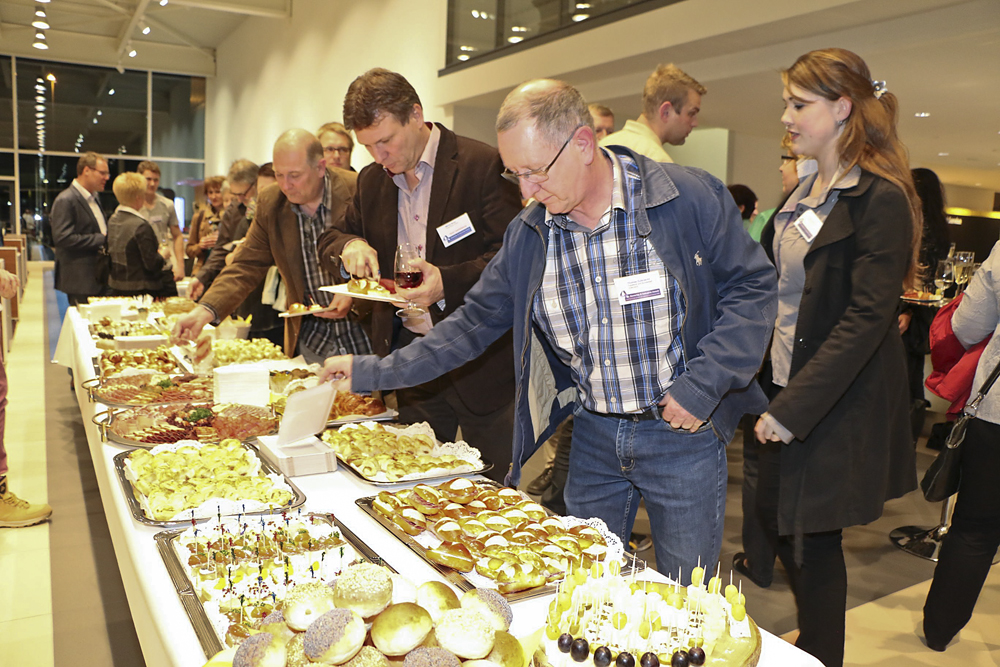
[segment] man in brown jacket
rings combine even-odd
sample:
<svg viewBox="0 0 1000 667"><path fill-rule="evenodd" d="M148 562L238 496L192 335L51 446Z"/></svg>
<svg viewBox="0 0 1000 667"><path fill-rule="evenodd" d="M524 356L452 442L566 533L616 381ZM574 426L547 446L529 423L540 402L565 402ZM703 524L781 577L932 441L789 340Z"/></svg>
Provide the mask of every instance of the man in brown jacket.
<svg viewBox="0 0 1000 667"><path fill-rule="evenodd" d="M427 310L425 317L402 320L395 315L396 305L376 302L372 310L370 334L374 353L382 356L419 338L464 303L465 293L477 282L485 266L501 247L504 231L521 208L517 188L500 176L503 168L496 148L455 134L443 126L425 122L418 94L401 74L374 68L356 79L349 88L344 103L344 122L376 160L359 173L357 193L342 222L327 231L320 243L320 255L341 260L344 272L340 276L393 276L396 245L408 242L419 251L422 285L399 292ZM402 422L428 421L441 440L453 440L460 425L463 438L496 465L489 475L498 480L504 479L511 461L514 392L511 336L508 332L480 357L434 381L396 392Z"/></svg>
<svg viewBox="0 0 1000 667"><path fill-rule="evenodd" d="M205 325L228 316L263 279L272 263L277 266L285 285L289 302L305 303L309 300L334 310L285 320L285 352L290 355L301 354L310 362L321 361L339 349L352 353L369 348L366 339L350 339L345 343L335 335L333 322L347 316L352 300L318 290L321 286L333 284L332 266L321 261L317 249L318 236L342 217L356 189L356 174L342 169L326 167L321 145L314 135L305 130L294 129L283 133L274 146L273 161L277 184L258 193L256 214L243 243L235 252L232 264L223 269L199 302L199 306L178 321L174 334L181 338L194 339Z"/></svg>

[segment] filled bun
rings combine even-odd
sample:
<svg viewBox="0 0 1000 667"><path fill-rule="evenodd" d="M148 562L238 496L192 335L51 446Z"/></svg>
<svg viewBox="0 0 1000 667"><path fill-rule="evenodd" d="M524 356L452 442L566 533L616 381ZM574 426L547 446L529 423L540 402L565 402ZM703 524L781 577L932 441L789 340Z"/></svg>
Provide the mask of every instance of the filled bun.
<svg viewBox="0 0 1000 667"><path fill-rule="evenodd" d="M476 611L460 608L444 612L435 626L435 636L440 646L445 649L464 659L480 659L486 657L492 649L496 632L490 622L483 615Z"/></svg>
<svg viewBox="0 0 1000 667"><path fill-rule="evenodd" d="M374 619L371 629L371 638L377 649L387 656L403 656L421 644L430 632L433 626L431 617L427 610L413 603L402 603L389 606Z"/></svg>

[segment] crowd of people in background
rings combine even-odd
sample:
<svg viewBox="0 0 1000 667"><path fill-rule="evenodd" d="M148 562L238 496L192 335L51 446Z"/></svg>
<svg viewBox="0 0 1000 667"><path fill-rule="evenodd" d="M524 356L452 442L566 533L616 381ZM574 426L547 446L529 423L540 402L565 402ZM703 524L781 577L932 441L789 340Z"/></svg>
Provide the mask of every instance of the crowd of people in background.
<svg viewBox="0 0 1000 667"><path fill-rule="evenodd" d="M674 163L664 146L680 146L696 126L706 87L674 65L660 65L645 83L640 114L615 132L615 114L561 81L539 78L516 87L502 103L496 122L498 149L427 120L418 93L402 75L376 67L353 80L343 100L343 122L281 133L267 165L237 158L226 175L208 177L185 243L173 203L159 192L160 168L149 160L115 178L112 188L119 205L107 219L96 197L109 179L108 161L94 152L81 155L74 181L51 206L57 286L74 306L100 294L171 296L192 259L187 294L200 305L178 321L175 336L192 340L230 314L252 316L252 331L323 367L322 376L355 391L394 391L402 421L427 421L442 442L462 436L494 463L491 478L518 486L525 462L546 442L544 471L526 487L555 512L598 517L634 551L654 547L658 570L687 584L695 563L714 570L721 548L727 478L726 449L742 419L744 457L743 544L732 566L760 587L770 586L777 557L790 579L798 610L798 645L830 667L843 664L847 582L842 531L878 519L886 502L916 488L913 413L922 397L922 360L928 350L926 314L900 308L900 296L948 247L939 184L928 170L911 171L896 129L898 100L851 51L834 48L807 53L781 74L784 136L778 154L783 199L764 211L753 189ZM925 624L928 646L941 651L969 618L1000 536L996 520L1000 499L988 471L996 468L999 414L993 398L969 431L968 496L961 497L928 601ZM321 290L324 285L393 275L396 249L406 243L416 251L420 283L395 288L418 312ZM999 328L995 257L990 255L955 316L955 335L971 346ZM0 443L0 526L46 519L52 509L18 500L6 488L6 461ZM321 312L280 321L276 314L290 303L319 304ZM350 165L356 139L375 160L358 173ZM648 510L651 536L633 532L640 499ZM999 356L995 339L979 363L978 384ZM109 278L98 281L101 256L109 257ZM6 384L0 375L0 434ZM9 278L0 272L0 293L9 289Z"/></svg>

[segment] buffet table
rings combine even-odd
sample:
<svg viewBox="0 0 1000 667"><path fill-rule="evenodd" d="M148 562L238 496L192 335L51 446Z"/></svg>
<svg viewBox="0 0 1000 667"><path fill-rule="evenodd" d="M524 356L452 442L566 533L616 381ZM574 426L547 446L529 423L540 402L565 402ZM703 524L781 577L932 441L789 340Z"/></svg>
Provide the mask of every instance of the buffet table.
<svg viewBox="0 0 1000 667"><path fill-rule="evenodd" d="M73 369L77 397L95 467L103 505L134 624L147 666L199 667L207 661L194 630L183 608L155 544L153 536L164 529L142 525L133 519L114 469L113 456L129 448L103 440L92 418L106 408L92 401L81 383L95 376L93 358L98 351L88 332L88 323L75 308L70 308L64 320L53 361ZM332 513L395 570L417 583L441 577L434 569L363 512L354 502L357 498L375 495L380 489L367 484L347 471L295 477L294 482L307 496L305 511ZM762 642L760 665L789 666L819 666L817 660L761 628ZM514 622L510 632L520 638L543 626L550 595L514 603ZM658 573L650 571L645 577L664 580Z"/></svg>

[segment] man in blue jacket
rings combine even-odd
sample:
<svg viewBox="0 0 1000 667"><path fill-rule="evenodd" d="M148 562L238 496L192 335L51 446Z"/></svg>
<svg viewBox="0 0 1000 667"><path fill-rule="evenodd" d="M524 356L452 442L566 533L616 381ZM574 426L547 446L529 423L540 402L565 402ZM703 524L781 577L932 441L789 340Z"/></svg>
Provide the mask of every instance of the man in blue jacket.
<svg viewBox="0 0 1000 667"><path fill-rule="evenodd" d="M519 180L522 197L535 199L509 225L501 249L466 296L465 304L421 340L382 359L371 357L332 357L325 362L324 377L349 377L354 391L397 388L426 381L474 357L513 326L516 397L512 471L508 483L518 484L521 466L572 409L576 421L565 499L569 514L603 519L614 533L627 541L641 497L648 508L659 571L676 575L682 567L685 581L698 561L713 569L721 547L727 476L725 448L743 414L767 407L764 395L753 379L768 344L776 308L776 273L760 247L743 232L739 212L722 183L702 170L656 163L621 147L599 148L586 102L574 88L559 81L537 80L519 86L505 99L497 120L498 144L508 177Z"/></svg>

